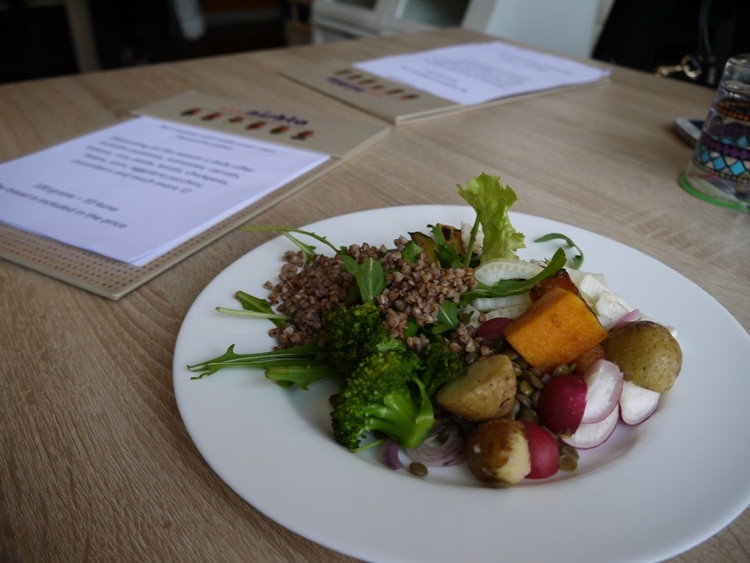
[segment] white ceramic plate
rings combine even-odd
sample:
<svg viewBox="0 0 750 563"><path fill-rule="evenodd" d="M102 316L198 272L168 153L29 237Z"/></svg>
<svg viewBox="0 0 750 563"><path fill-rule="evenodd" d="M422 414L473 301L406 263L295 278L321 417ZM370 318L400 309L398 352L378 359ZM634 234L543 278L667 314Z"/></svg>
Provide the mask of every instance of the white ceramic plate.
<svg viewBox="0 0 750 563"><path fill-rule="evenodd" d="M604 237L570 226L526 215L512 214L513 225L527 236L526 258L550 257L556 243L535 244L532 240L551 231L569 235L585 252L584 270L605 273L613 290L650 317L677 328L684 355L683 370L673 389L664 396L660 409L649 421L635 428L620 428L606 444L582 456L578 471L502 490L483 487L473 480L464 467L432 470L425 480L387 469L373 456L353 455L331 439L327 399L332 387L322 382L309 391L281 389L257 371L230 370L196 381L185 366L219 355L233 342L238 352L269 350L272 342L267 333L270 323L217 314L215 306L237 306L232 294L239 289L262 297L262 283L276 278L283 251L294 247L283 236L268 242L233 263L205 288L187 314L177 340L174 359L174 386L180 414L197 448L221 479L246 501L288 529L328 547L368 561L514 561L640 562L661 560L691 548L725 527L750 504L750 450L747 446L750 349L750 339L739 323L708 294L679 274L646 255ZM391 244L397 236L439 222L451 224L474 221L473 209L461 206L411 206L368 211L329 219L307 227L338 245L366 242Z"/></svg>

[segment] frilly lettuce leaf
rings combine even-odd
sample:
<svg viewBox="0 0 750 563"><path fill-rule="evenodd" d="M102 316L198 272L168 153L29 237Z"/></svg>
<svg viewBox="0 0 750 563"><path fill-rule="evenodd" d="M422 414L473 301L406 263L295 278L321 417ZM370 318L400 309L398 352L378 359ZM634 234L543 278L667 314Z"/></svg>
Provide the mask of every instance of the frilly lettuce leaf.
<svg viewBox="0 0 750 563"><path fill-rule="evenodd" d="M525 247L524 234L515 230L510 221L509 210L517 198L515 192L501 181L500 177L483 174L467 182L465 188L458 184L459 193L475 210L484 235L483 246L481 257L482 262L499 258L518 258L516 251Z"/></svg>

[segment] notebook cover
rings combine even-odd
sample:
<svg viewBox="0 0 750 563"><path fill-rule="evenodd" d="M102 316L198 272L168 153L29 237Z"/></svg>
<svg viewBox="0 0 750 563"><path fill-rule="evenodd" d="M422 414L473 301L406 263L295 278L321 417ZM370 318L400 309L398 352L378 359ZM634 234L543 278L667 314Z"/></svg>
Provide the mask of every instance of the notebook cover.
<svg viewBox="0 0 750 563"><path fill-rule="evenodd" d="M501 97L481 104L463 105L447 99L436 96L425 91L366 72L346 62L334 60L328 62L292 67L281 71L282 75L292 80L396 125L439 116L474 110L521 99L591 86L605 81L601 80L569 85L564 85Z"/></svg>
<svg viewBox="0 0 750 563"><path fill-rule="evenodd" d="M225 234L237 228L290 194L318 178L353 154L364 149L386 136L390 130L389 126L358 123L325 116L295 113L281 108L255 107L247 103L191 92L134 110L134 115L145 115L242 135L265 141L329 154L331 158L320 166L249 205L240 211L145 265L138 267L57 241L0 223L0 257L101 296L116 301ZM247 129L247 125L263 121L263 126ZM273 134L274 128L286 128Z"/></svg>

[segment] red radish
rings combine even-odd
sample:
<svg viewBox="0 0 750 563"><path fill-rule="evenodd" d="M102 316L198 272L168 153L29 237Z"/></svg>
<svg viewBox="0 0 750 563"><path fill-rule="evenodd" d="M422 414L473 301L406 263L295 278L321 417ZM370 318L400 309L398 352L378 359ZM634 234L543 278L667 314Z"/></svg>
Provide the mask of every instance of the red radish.
<svg viewBox="0 0 750 563"><path fill-rule="evenodd" d="M581 422L585 424L596 423L606 418L618 405L623 387L624 376L615 363L600 358L586 372L583 377L587 387L585 408Z"/></svg>
<svg viewBox="0 0 750 563"><path fill-rule="evenodd" d="M542 390L539 397L538 412L542 424L555 434L563 435L572 435L581 423L586 403L587 387L583 377L571 374L552 377Z"/></svg>
<svg viewBox="0 0 750 563"><path fill-rule="evenodd" d="M549 431L541 426L528 422L524 422L524 427L529 449L531 469L525 478L532 479L540 479L552 476L556 473L559 467L559 449L557 441Z"/></svg>
<svg viewBox="0 0 750 563"><path fill-rule="evenodd" d="M511 321L512 319L505 317L495 317L485 321L479 326L475 332L475 336L480 337L486 340L493 341L499 340L502 336L505 328Z"/></svg>
<svg viewBox="0 0 750 563"><path fill-rule="evenodd" d="M657 409L661 395L657 392L641 387L629 381L625 381L623 385L621 396L619 400L619 407L620 416L624 423L631 425L637 425L648 419Z"/></svg>
<svg viewBox="0 0 750 563"><path fill-rule="evenodd" d="M576 432L571 435L565 436L560 436L563 442L578 449L590 449L598 446L605 442L613 433L619 421L619 414L618 409L613 409L611 413L605 418L599 422L586 424L580 424Z"/></svg>

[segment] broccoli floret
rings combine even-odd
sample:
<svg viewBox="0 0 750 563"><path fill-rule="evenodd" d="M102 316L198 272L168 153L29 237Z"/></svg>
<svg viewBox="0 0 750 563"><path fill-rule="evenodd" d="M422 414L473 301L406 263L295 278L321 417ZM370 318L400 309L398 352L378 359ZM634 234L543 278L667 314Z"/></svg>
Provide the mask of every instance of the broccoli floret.
<svg viewBox="0 0 750 563"><path fill-rule="evenodd" d="M325 348L329 365L338 373L345 377L349 376L358 366L361 362L378 350L399 349L405 349L405 344L402 340L390 338L384 324L378 307L374 303L369 302L348 307L339 307L328 313L325 319Z"/></svg>
<svg viewBox="0 0 750 563"><path fill-rule="evenodd" d="M453 351L443 339L438 337L432 340L428 345L423 352L423 357L424 369L422 373L421 378L424 383L427 395L432 398L437 392L440 387L446 383L465 375L467 367L464 361Z"/></svg>
<svg viewBox="0 0 750 563"><path fill-rule="evenodd" d="M391 438L402 447L410 448L418 445L429 435L434 423L434 410L419 375L423 362L416 352L405 350L376 351L365 359L344 382L335 402L331 416L334 435L337 442L351 450L357 449L363 436L368 432L379 431Z"/></svg>

